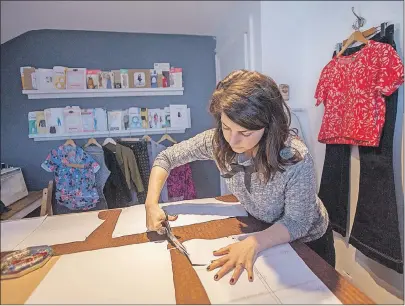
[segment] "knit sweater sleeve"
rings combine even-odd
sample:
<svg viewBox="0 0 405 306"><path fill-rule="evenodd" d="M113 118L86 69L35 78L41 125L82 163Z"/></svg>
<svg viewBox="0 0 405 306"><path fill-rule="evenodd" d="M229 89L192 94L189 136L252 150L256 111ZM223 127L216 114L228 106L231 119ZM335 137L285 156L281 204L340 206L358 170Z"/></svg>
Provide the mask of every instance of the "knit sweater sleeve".
<svg viewBox="0 0 405 306"><path fill-rule="evenodd" d="M317 205L318 207L316 192L316 180L314 170L314 166L312 158L310 154L306 154L303 160L298 163L291 168L291 172L288 176L288 180L286 184L285 193L285 200L284 213L280 219L276 222L283 224L288 230L290 235L291 241L304 237L308 232L313 224L318 218Z"/></svg>
<svg viewBox="0 0 405 306"><path fill-rule="evenodd" d="M193 161L200 160L214 160L213 147L212 143L214 134L214 128L201 133L187 140L181 142L170 147L159 153L154 162L153 167L158 166L164 168L168 172L174 168L188 163Z"/></svg>

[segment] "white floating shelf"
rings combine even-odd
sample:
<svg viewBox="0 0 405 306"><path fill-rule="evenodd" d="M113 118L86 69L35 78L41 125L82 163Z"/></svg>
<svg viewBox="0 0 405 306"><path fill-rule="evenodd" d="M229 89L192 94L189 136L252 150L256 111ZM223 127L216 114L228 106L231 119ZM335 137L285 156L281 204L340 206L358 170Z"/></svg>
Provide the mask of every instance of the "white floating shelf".
<svg viewBox="0 0 405 306"><path fill-rule="evenodd" d="M181 133L185 133L185 128L163 128L159 129L139 129L135 130L113 131L105 131L73 133L55 134L30 134L28 138L34 139L34 141L50 141L72 139L85 139L90 138L119 137L138 136L171 133L169 134Z"/></svg>
<svg viewBox="0 0 405 306"><path fill-rule="evenodd" d="M32 90L23 90L22 93L28 96L28 99L39 99L62 98L79 98L102 97L116 97L139 96L156 96L179 95L183 95L184 88L178 88L168 87L166 88L139 88L117 89L95 89L73 90L54 90L50 91Z"/></svg>

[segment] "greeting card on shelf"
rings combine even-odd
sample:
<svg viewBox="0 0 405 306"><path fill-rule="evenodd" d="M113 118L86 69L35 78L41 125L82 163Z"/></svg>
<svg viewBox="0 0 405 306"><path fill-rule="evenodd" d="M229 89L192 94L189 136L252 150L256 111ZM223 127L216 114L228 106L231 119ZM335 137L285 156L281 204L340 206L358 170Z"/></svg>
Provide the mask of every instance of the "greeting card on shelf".
<svg viewBox="0 0 405 306"><path fill-rule="evenodd" d="M130 129L141 129L142 127L141 110L139 107L132 107L128 109L129 113L129 123Z"/></svg>
<svg viewBox="0 0 405 306"><path fill-rule="evenodd" d="M101 108L95 108L94 121L94 126L96 131L106 131L108 130L107 119L107 112L105 109Z"/></svg>
<svg viewBox="0 0 405 306"><path fill-rule="evenodd" d="M38 134L45 134L47 133L46 128L46 123L45 118L44 111L37 111L36 114L36 122L37 130Z"/></svg>
<svg viewBox="0 0 405 306"><path fill-rule="evenodd" d="M95 110L93 109L82 109L81 112L83 128L83 132L94 132L95 130Z"/></svg>
<svg viewBox="0 0 405 306"><path fill-rule="evenodd" d="M108 111L108 130L111 131L121 131L122 129L122 112L121 110L118 110L114 111Z"/></svg>
<svg viewBox="0 0 405 306"><path fill-rule="evenodd" d="M148 128L149 123L148 114L148 108L141 108L141 112L142 128L146 129L147 128Z"/></svg>
<svg viewBox="0 0 405 306"><path fill-rule="evenodd" d="M66 89L86 89L86 75L87 69L85 68L68 68L66 72L66 80L67 84L66 85Z"/></svg>
<svg viewBox="0 0 405 306"><path fill-rule="evenodd" d="M36 134L38 133L37 128L36 120L37 112L35 111L28 113L29 129L29 134Z"/></svg>
<svg viewBox="0 0 405 306"><path fill-rule="evenodd" d="M122 110L122 129L124 130L128 130L129 128L129 114L128 109L124 109L126 110Z"/></svg>
<svg viewBox="0 0 405 306"><path fill-rule="evenodd" d="M46 91L50 91L55 89L53 82L53 79L54 73L53 69L45 69L39 68L35 71L38 90Z"/></svg>
<svg viewBox="0 0 405 306"><path fill-rule="evenodd" d="M170 87L181 88L183 87L182 72L182 68L178 68L172 67L170 70Z"/></svg>
<svg viewBox="0 0 405 306"><path fill-rule="evenodd" d="M149 88L151 87L151 83L150 70L148 69L130 69L128 70L129 82L129 87L132 88Z"/></svg>
<svg viewBox="0 0 405 306"><path fill-rule="evenodd" d="M59 66L54 66L53 69L53 81L55 89L61 90L66 89L66 73L67 67Z"/></svg>
<svg viewBox="0 0 405 306"><path fill-rule="evenodd" d="M33 67L28 66L24 67L20 67L21 80L22 84L23 90L33 90L37 89L36 73L36 69Z"/></svg>
<svg viewBox="0 0 405 306"><path fill-rule="evenodd" d="M55 134L62 134L65 132L64 127L64 109L62 108L50 108L44 110L45 119L46 123L46 133Z"/></svg>
<svg viewBox="0 0 405 306"><path fill-rule="evenodd" d="M115 87L113 87L114 80L114 76L112 72L108 71L103 71L99 74L101 74L101 84L99 84L99 88L107 89L111 89Z"/></svg>
<svg viewBox="0 0 405 306"><path fill-rule="evenodd" d="M87 70L86 77L87 90L88 89L98 89L99 87L99 76L100 70L96 69L97 70Z"/></svg>
<svg viewBox="0 0 405 306"><path fill-rule="evenodd" d="M158 88L158 74L157 70L151 69L150 72L151 84L151 88Z"/></svg>
<svg viewBox="0 0 405 306"><path fill-rule="evenodd" d="M71 133L75 133L82 132L83 130L82 123L81 110L79 106L66 106L64 110L65 130L66 132Z"/></svg>
<svg viewBox="0 0 405 306"><path fill-rule="evenodd" d="M162 114L163 118L162 123L162 128L167 128L171 127L170 116L170 107L164 107Z"/></svg>
<svg viewBox="0 0 405 306"><path fill-rule="evenodd" d="M112 71L113 81L113 86L114 84L113 88L118 89L122 88L121 87L121 74L120 70L112 70L111 73Z"/></svg>
<svg viewBox="0 0 405 306"><path fill-rule="evenodd" d="M176 128L188 128L189 124L187 105L170 105L170 119L171 127Z"/></svg>
<svg viewBox="0 0 405 306"><path fill-rule="evenodd" d="M129 82L128 69L120 69L121 86L121 88L129 88Z"/></svg>
<svg viewBox="0 0 405 306"><path fill-rule="evenodd" d="M158 128L162 128L162 121L161 123L162 117L162 110L160 109L149 109L149 128L158 129Z"/></svg>
<svg viewBox="0 0 405 306"><path fill-rule="evenodd" d="M170 63L154 63L154 69L158 74L158 87L164 87L162 88L170 87Z"/></svg>

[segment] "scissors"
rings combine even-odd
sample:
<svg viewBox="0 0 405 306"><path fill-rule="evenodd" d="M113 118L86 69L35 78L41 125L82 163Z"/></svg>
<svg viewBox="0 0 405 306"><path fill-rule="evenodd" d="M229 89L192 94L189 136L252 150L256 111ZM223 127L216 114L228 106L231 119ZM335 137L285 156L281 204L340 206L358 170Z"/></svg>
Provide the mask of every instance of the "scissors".
<svg viewBox="0 0 405 306"><path fill-rule="evenodd" d="M162 224L165 230L165 232L169 241L184 255L186 256L190 263L194 266L204 266L201 264L193 264L190 258L190 255L185 247L175 236L172 232L169 222L168 217L168 213L164 210L163 210L165 214L165 221L162 222Z"/></svg>
<svg viewBox="0 0 405 306"><path fill-rule="evenodd" d="M167 236L169 241L172 242L175 247L191 261L189 257L189 254L183 244L173 235L169 222L168 217L168 213L164 210L163 210L165 214L165 221L162 222L162 224L164 228L164 234L165 232Z"/></svg>

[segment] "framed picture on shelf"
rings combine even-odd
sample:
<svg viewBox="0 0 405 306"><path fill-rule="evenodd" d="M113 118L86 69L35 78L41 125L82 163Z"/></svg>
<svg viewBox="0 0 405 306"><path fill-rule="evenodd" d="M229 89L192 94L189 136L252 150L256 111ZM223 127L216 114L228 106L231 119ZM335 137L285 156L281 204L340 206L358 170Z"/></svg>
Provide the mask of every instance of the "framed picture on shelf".
<svg viewBox="0 0 405 306"><path fill-rule="evenodd" d="M129 82L129 88L150 88L151 86L150 70L146 69L130 69L128 70Z"/></svg>

